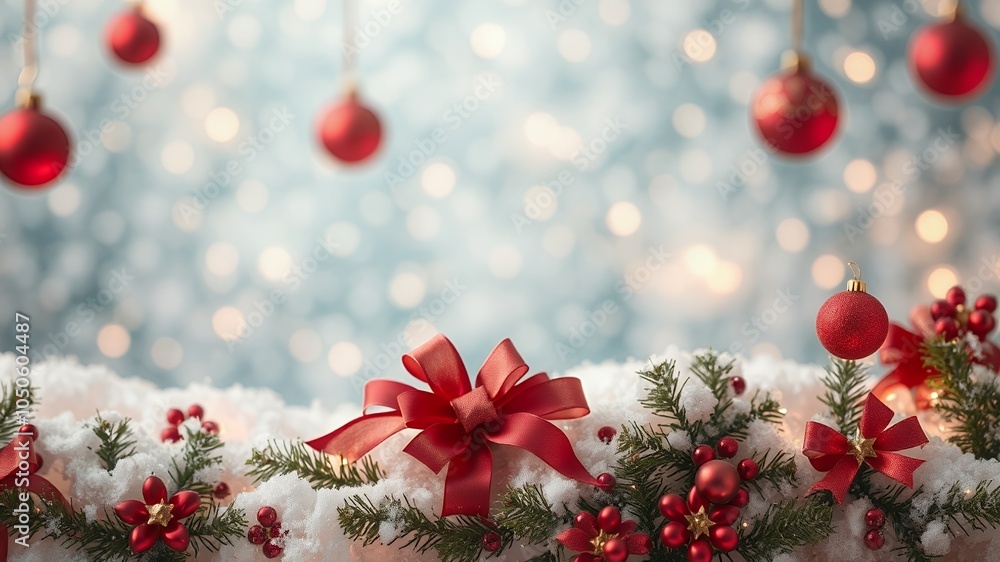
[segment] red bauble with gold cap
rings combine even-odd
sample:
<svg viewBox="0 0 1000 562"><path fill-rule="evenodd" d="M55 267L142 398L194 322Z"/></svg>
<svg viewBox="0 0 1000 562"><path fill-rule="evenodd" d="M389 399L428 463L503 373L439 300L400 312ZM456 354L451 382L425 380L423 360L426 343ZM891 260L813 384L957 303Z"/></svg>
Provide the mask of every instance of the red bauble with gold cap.
<svg viewBox="0 0 1000 562"><path fill-rule="evenodd" d="M826 81L812 72L808 59L803 55L789 52L785 57L784 69L766 79L757 90L751 105L751 117L756 129L764 141L777 152L791 156L801 156L814 152L827 144L837 131L840 115L839 103L836 92Z"/></svg>
<svg viewBox="0 0 1000 562"><path fill-rule="evenodd" d="M816 324L817 335L822 345L833 355L841 359L852 360L862 359L876 352L885 340L888 333L889 325L887 312L879 300L866 292L866 285L861 279L861 270L854 262L850 262L852 269L857 268L853 279L849 280L847 290L831 296L821 307L817 315Z"/></svg>
<svg viewBox="0 0 1000 562"><path fill-rule="evenodd" d="M61 175L67 166L70 155L70 140L63 126L53 118L42 111L38 96L30 95L20 107L0 117L0 171L16 187L32 190L43 187Z"/></svg>
<svg viewBox="0 0 1000 562"><path fill-rule="evenodd" d="M333 104L324 111L317 122L317 134L322 144L329 153L339 161L349 164L361 163L373 155L380 145L382 133L380 121L374 112L359 101L357 93L352 91L345 100Z"/></svg>
<svg viewBox="0 0 1000 562"><path fill-rule="evenodd" d="M117 15L110 21L105 29L105 39L109 49L121 62L134 65L146 63L156 55L160 47L160 33L156 24L145 16L143 5L139 4Z"/></svg>
<svg viewBox="0 0 1000 562"><path fill-rule="evenodd" d="M950 20L928 25L918 30L911 42L908 53L911 71L916 81L929 93L941 101L963 101L984 91L991 81L993 72L993 47L986 34L962 16L959 9Z"/></svg>

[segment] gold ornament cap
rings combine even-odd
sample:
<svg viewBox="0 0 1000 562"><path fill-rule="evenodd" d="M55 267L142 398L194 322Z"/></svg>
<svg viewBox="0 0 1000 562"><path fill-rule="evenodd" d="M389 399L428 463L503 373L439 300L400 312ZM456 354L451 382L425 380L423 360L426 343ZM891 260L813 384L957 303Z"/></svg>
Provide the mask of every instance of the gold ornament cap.
<svg viewBox="0 0 1000 562"><path fill-rule="evenodd" d="M811 60L807 54L801 51L794 49L788 49L781 54L781 65L782 69L796 71L808 72L811 68Z"/></svg>
<svg viewBox="0 0 1000 562"><path fill-rule="evenodd" d="M861 280L862 272L860 265L853 261L849 261L847 265L851 268L853 275L854 275L852 279L848 280L847 287L847 291L854 292L866 292L866 283Z"/></svg>

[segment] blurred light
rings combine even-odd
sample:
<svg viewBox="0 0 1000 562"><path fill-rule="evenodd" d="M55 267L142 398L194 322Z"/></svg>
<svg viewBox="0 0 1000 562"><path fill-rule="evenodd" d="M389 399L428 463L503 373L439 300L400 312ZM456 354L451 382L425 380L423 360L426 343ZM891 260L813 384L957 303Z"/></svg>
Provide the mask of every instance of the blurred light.
<svg viewBox="0 0 1000 562"><path fill-rule="evenodd" d="M811 272L813 280L816 285L823 289L831 289L837 286L842 282L845 272L845 263L840 257L829 254L819 256L813 263Z"/></svg>
<svg viewBox="0 0 1000 562"><path fill-rule="evenodd" d="M844 181L849 190L858 193L863 193L872 189L877 181L877 171L874 165L869 161L865 159L854 159L845 168L843 174Z"/></svg>
<svg viewBox="0 0 1000 562"><path fill-rule="evenodd" d="M936 17L944 17L953 14L958 0L923 0L923 6L925 11L930 15Z"/></svg>
<svg viewBox="0 0 1000 562"><path fill-rule="evenodd" d="M684 37L683 44L683 49L686 55L695 62L705 62L711 60L715 53L717 48L716 40L713 35L705 29L696 29L691 31Z"/></svg>
<svg viewBox="0 0 1000 562"><path fill-rule="evenodd" d="M113 120L107 126L102 128L102 133L101 140L102 144L108 151L117 153L122 152L130 146L132 138L130 127L125 122Z"/></svg>
<svg viewBox="0 0 1000 562"><path fill-rule="evenodd" d="M553 116L544 112L536 112L527 117L524 124L524 132L529 142L540 146L544 146L550 143L559 130L559 125Z"/></svg>
<svg viewBox="0 0 1000 562"><path fill-rule="evenodd" d="M225 142L230 140L235 137L239 130L240 123L237 114L230 109L223 107L218 107L209 112L205 119L205 131L209 138L218 142Z"/></svg>
<svg viewBox="0 0 1000 562"><path fill-rule="evenodd" d="M735 72L730 78L729 83L729 95L732 100L743 105L748 105L760 82L759 78L751 72L745 71Z"/></svg>
<svg viewBox="0 0 1000 562"><path fill-rule="evenodd" d="M548 145L549 153L555 158L568 161L575 157L583 147L583 142L579 134L572 127L559 127Z"/></svg>
<svg viewBox="0 0 1000 562"><path fill-rule="evenodd" d="M756 358L764 356L770 357L776 361L781 361L783 357L779 347L776 345L769 342L759 342L750 349L750 358ZM786 413L783 410L782 413Z"/></svg>
<svg viewBox="0 0 1000 562"><path fill-rule="evenodd" d="M477 55L485 59L492 59L498 57L504 50L506 43L506 31L500 26L493 23L486 23L480 25L474 29L470 37L470 43L473 50Z"/></svg>
<svg viewBox="0 0 1000 562"><path fill-rule="evenodd" d="M249 179L242 182L236 192L236 201L238 206L245 211L249 213L257 213L261 211L266 207L268 200L268 190L265 184L257 180Z"/></svg>
<svg viewBox="0 0 1000 562"><path fill-rule="evenodd" d="M353 375L358 372L363 363L363 357L359 348L353 343L344 341L338 343L331 347L328 356L328 362L331 369L335 374L346 377Z"/></svg>
<svg viewBox="0 0 1000 562"><path fill-rule="evenodd" d="M187 143L180 141L172 141L165 146L161 154L161 163L168 172L179 175L188 171L193 166L195 154L193 148Z"/></svg>
<svg viewBox="0 0 1000 562"><path fill-rule="evenodd" d="M191 117L196 119L200 119L215 107L215 95L213 87L208 84L195 84L185 89L181 95L181 106L185 113Z"/></svg>
<svg viewBox="0 0 1000 562"><path fill-rule="evenodd" d="M399 308L408 309L415 307L423 300L426 292L426 284L419 276L411 272L401 272L394 276L389 285L389 296L391 301Z"/></svg>
<svg viewBox="0 0 1000 562"><path fill-rule="evenodd" d="M711 176L713 169L711 157L706 151L699 149L692 149L683 152L680 159L680 166L681 176L687 181L692 183L699 184L706 182Z"/></svg>
<svg viewBox="0 0 1000 562"><path fill-rule="evenodd" d="M110 358L117 358L122 356L128 351L131 342L129 333L123 326L116 324L107 324L100 329L97 336L97 346L101 353Z"/></svg>
<svg viewBox="0 0 1000 562"><path fill-rule="evenodd" d="M181 362L183 358L183 348L179 342L169 337L161 337L156 340L151 349L151 357L155 365L162 369L168 370L177 367Z"/></svg>
<svg viewBox="0 0 1000 562"><path fill-rule="evenodd" d="M490 253L488 263L490 271L498 278L507 279L512 278L518 275L522 266L522 257L520 252L515 247L504 244L493 247Z"/></svg>
<svg viewBox="0 0 1000 562"><path fill-rule="evenodd" d="M205 257L205 264L208 271L214 275L221 277L232 275L235 271L239 261L239 253L235 246L227 242L218 242L213 244L206 250Z"/></svg>
<svg viewBox="0 0 1000 562"><path fill-rule="evenodd" d="M946 266L942 266L933 270L928 276L927 281L927 285L930 292L935 298L942 299L946 296L947 291L952 287L958 284L958 280L954 270Z"/></svg>
<svg viewBox="0 0 1000 562"><path fill-rule="evenodd" d="M302 363L310 363L319 357L322 352L322 341L318 333L311 329L306 328L297 330L293 332L289 339L289 352L296 360Z"/></svg>
<svg viewBox="0 0 1000 562"><path fill-rule="evenodd" d="M569 255L575 244L575 233L571 228L563 225L555 225L545 230L542 239L542 247L548 254L556 258L563 258Z"/></svg>
<svg viewBox="0 0 1000 562"><path fill-rule="evenodd" d="M257 18L249 14L244 14L234 16L227 27L227 35L232 44L239 48L248 50L254 48L258 43L262 32L262 28L261 24Z"/></svg>
<svg viewBox="0 0 1000 562"><path fill-rule="evenodd" d="M701 244L692 246L684 251L682 256L685 263L692 273L699 276L707 276L716 269L718 260L715 252L711 247Z"/></svg>
<svg viewBox="0 0 1000 562"><path fill-rule="evenodd" d="M628 0L600 0L599 7L599 17L606 23L613 26L620 26L627 22L630 16L630 5Z"/></svg>
<svg viewBox="0 0 1000 562"><path fill-rule="evenodd" d="M583 31L576 29L569 29L560 34L557 43L557 47L561 55L569 62L581 62L587 59L591 51L591 41L589 36Z"/></svg>
<svg viewBox="0 0 1000 562"><path fill-rule="evenodd" d="M708 288L712 291L719 294L728 294L732 293L738 289L742 280L742 270L739 265L728 261L718 261L714 270L707 276L706 281Z"/></svg>
<svg viewBox="0 0 1000 562"><path fill-rule="evenodd" d="M930 243L938 243L946 238L948 231L948 223L946 218L939 210L930 209L921 213L916 220L915 224L915 228L918 235L923 241Z"/></svg>
<svg viewBox="0 0 1000 562"><path fill-rule="evenodd" d="M819 0L820 7L824 13L833 18L840 18L846 15L850 11L852 2L849 0Z"/></svg>
<svg viewBox="0 0 1000 562"><path fill-rule="evenodd" d="M294 10L297 17L304 21L309 22L316 21L324 14L326 5L325 0L294 0ZM348 40L353 42L353 37L348 37Z"/></svg>
<svg viewBox="0 0 1000 562"><path fill-rule="evenodd" d="M79 189L76 185L69 183L63 183L51 189L48 193L47 201L50 210L55 216L66 217L71 215L77 211L81 202L81 193Z"/></svg>
<svg viewBox="0 0 1000 562"><path fill-rule="evenodd" d="M788 218L780 222L776 230L776 236L779 246L786 251L793 253L798 253L807 247L810 237L810 233L807 225L801 220L794 218Z"/></svg>
<svg viewBox="0 0 1000 562"><path fill-rule="evenodd" d="M556 212L558 207L558 200L555 196L550 188L546 186L533 186L524 192L522 200L523 212L528 219L539 222L546 221L552 218Z"/></svg>
<svg viewBox="0 0 1000 562"><path fill-rule="evenodd" d="M411 210L407 215L406 220L406 228L408 233L414 238L420 240L428 240L437 235L440 229L440 219L437 211L431 207L426 205L419 205Z"/></svg>
<svg viewBox="0 0 1000 562"><path fill-rule="evenodd" d="M361 232L355 224L347 222L339 222L331 225L326 229L325 234L326 245L331 254L336 256L345 257L354 253L360 244L361 240Z"/></svg>
<svg viewBox="0 0 1000 562"><path fill-rule="evenodd" d="M244 330L246 325L244 316L242 312L234 307L228 306L218 309L214 314L212 320L212 327L217 336L226 341L230 341L239 339L239 334Z"/></svg>
<svg viewBox="0 0 1000 562"><path fill-rule="evenodd" d="M964 110L961 115L961 121L963 127L971 138L979 140L983 140L990 136L991 131L993 127L993 114L987 109L980 106L972 106Z"/></svg>
<svg viewBox="0 0 1000 562"><path fill-rule="evenodd" d="M421 184L425 192L432 197L439 198L445 197L452 192L456 182L456 176L454 171L449 165L438 162L429 164L425 167L421 175Z"/></svg>
<svg viewBox="0 0 1000 562"><path fill-rule="evenodd" d="M272 245L265 248L259 255L257 264L260 274L266 279L273 282L279 281L283 278L291 271L292 263L292 259L289 253L282 247L276 245Z"/></svg>
<svg viewBox="0 0 1000 562"><path fill-rule="evenodd" d="M611 206L606 215L606 224L611 233L617 236L629 236L636 232L640 226L642 221L642 216L640 211L637 206L630 202L624 201L620 201Z"/></svg>
<svg viewBox="0 0 1000 562"><path fill-rule="evenodd" d="M855 51L848 55L844 61L844 71L847 77L852 81L859 84L863 84L872 80L876 73L876 66L875 62L871 56L861 51Z"/></svg>
<svg viewBox="0 0 1000 562"><path fill-rule="evenodd" d="M83 42L83 36L76 26L69 24L59 24L46 32L46 42L53 54L60 56L70 56L77 52Z"/></svg>
<svg viewBox="0 0 1000 562"><path fill-rule="evenodd" d="M704 111L697 105L689 103L681 104L673 113L672 122L674 127L680 135L689 138L694 138L700 135L704 131L706 123L706 117Z"/></svg>
<svg viewBox="0 0 1000 562"><path fill-rule="evenodd" d="M192 232L198 229L202 223L203 214L199 212L193 212L192 198L186 196L175 201L172 207L172 219L175 226L180 230L186 232Z"/></svg>

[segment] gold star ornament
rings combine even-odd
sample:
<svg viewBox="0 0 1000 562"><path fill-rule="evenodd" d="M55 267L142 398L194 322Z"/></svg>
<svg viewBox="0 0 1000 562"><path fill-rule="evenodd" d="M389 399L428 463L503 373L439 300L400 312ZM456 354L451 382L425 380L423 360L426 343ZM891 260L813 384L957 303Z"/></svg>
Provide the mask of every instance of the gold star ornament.
<svg viewBox="0 0 1000 562"><path fill-rule="evenodd" d="M876 438L864 438L858 428L854 438L849 440L850 448L850 452L855 458L860 466L863 463L865 458L876 457L877 455L873 448Z"/></svg>
<svg viewBox="0 0 1000 562"><path fill-rule="evenodd" d="M688 529L692 534L692 539L696 539L702 535L708 536L709 528L714 524L709 518L703 505L696 513L685 515L685 517L688 522Z"/></svg>
<svg viewBox="0 0 1000 562"><path fill-rule="evenodd" d="M146 505L146 508L149 514L149 518L147 524L152 525L156 524L165 527L168 525L171 519L171 512L173 508L173 505L165 502L161 502L153 505Z"/></svg>

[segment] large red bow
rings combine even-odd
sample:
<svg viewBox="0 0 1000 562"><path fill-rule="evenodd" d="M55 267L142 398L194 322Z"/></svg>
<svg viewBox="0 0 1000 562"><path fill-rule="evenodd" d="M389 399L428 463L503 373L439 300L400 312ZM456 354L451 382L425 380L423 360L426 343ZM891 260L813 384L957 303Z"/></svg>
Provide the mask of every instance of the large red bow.
<svg viewBox="0 0 1000 562"><path fill-rule="evenodd" d="M925 461L905 456L894 452L926 444L928 440L914 415L886 429L893 416L893 412L873 394L869 394L866 400L858 430L854 438L850 439L826 425L811 421L806 424L803 452L815 469L827 473L822 479L811 486L807 493L824 489L832 492L838 503L842 503L862 463L866 463L874 469L899 482L912 488L914 471Z"/></svg>
<svg viewBox="0 0 1000 562"><path fill-rule="evenodd" d="M410 375L430 385L431 393L402 383L386 380L372 380L364 386L364 409L374 406L389 407L389 412L365 414L328 434L308 442L312 447L354 462L387 438L405 428L423 430L403 449L436 473L448 465L442 514L488 515L492 474L491 444L510 445L527 450L567 477L592 485L599 485L577 458L566 435L548 420L572 419L588 415L589 409L579 379L566 377L551 380L543 372L518 383L529 369L508 338L497 345L478 372L475 389L471 387L467 371L456 349L445 336L437 335L401 359Z"/></svg>
<svg viewBox="0 0 1000 562"><path fill-rule="evenodd" d="M29 492L49 501L59 501L65 504L66 500L59 490L51 482L33 473L39 468L39 457L35 454L33 440L29 434L18 433L0 452L0 490L18 489L25 492ZM7 527L0 525L0 561L6 562L8 554L8 531ZM11 511L19 509L19 505L3 506ZM29 512L26 517L34 517Z"/></svg>

